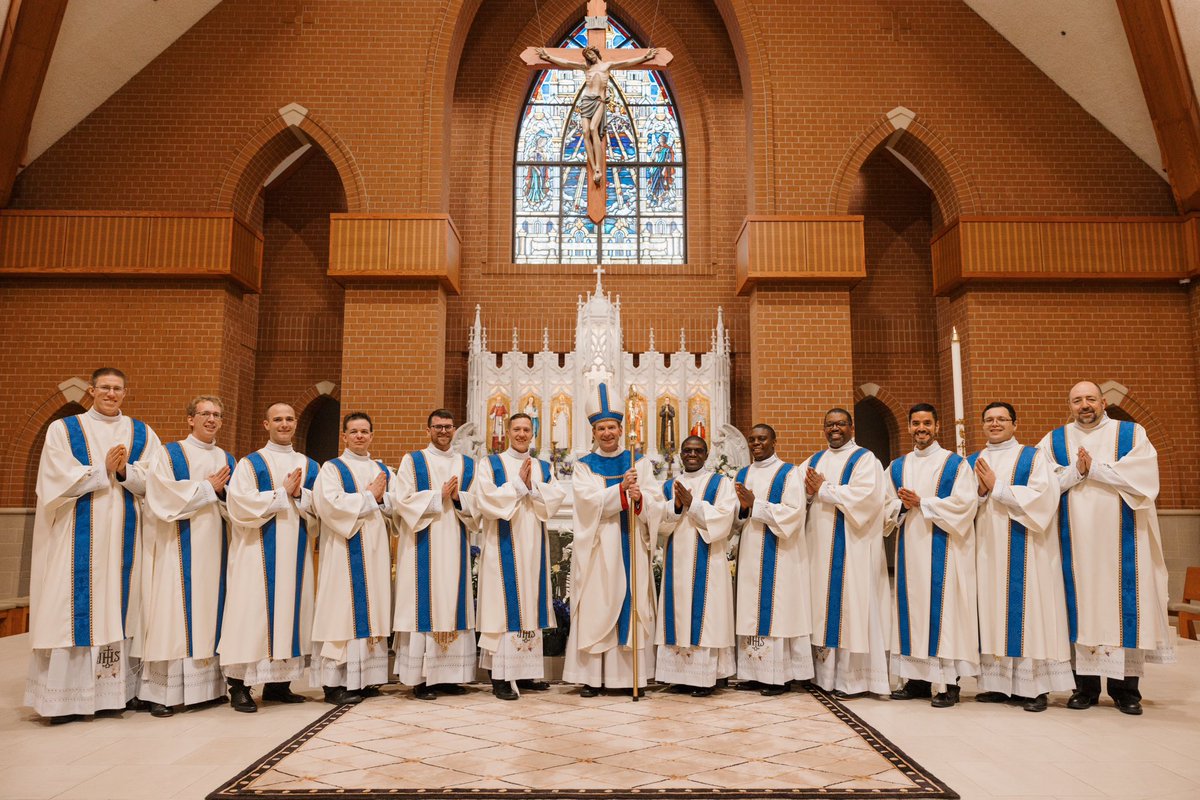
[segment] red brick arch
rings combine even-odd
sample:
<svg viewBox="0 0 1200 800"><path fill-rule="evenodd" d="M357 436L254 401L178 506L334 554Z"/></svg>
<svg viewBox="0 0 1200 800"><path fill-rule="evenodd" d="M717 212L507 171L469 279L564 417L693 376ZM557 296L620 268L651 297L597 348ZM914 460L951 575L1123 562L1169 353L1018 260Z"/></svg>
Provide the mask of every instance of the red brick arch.
<svg viewBox="0 0 1200 800"><path fill-rule="evenodd" d="M978 196L964 166L933 130L918 118L910 121L906 129L892 144L892 148L913 164L930 187L940 212L941 222L945 223L965 214L983 213ZM830 213L842 215L849 213L859 170L867 159L887 142L898 129L887 115L882 115L873 125L861 134L848 150L837 170L831 188L829 205Z"/></svg>
<svg viewBox="0 0 1200 800"><path fill-rule="evenodd" d="M301 394L292 405L297 415L298 426L296 432L297 448L307 440L308 428L311 423L311 416L308 412L313 409L316 404L323 402L327 399L340 402L340 386L336 382L328 392L322 392L316 383L311 386Z"/></svg>
<svg viewBox="0 0 1200 800"><path fill-rule="evenodd" d="M873 395L869 395L864 392L862 387L866 382L855 387L853 405L857 406L860 401L871 398L877 401L892 415L888 425L890 444L893 454L899 454L905 452L901 439L901 433L904 429L907 417L907 410L891 392L885 387L880 386Z"/></svg>
<svg viewBox="0 0 1200 800"><path fill-rule="evenodd" d="M35 406L32 412L4 451L3 460L3 470L0 476L0 507L32 507L36 501L35 490L36 474L45 427L67 406L89 408L92 402L90 395L85 394L78 402L69 400L57 387L53 392L45 396ZM81 376L85 382L88 376Z"/></svg>
<svg viewBox="0 0 1200 800"><path fill-rule="evenodd" d="M1179 455L1175 447L1173 437L1169 435L1153 414L1137 397L1124 381L1117 381L1127 389L1119 403L1114 404L1129 415L1133 420L1144 428L1159 457L1160 489L1158 504L1162 507L1179 507L1182 503L1182 494L1179 482L1180 474L1178 464ZM1101 385L1110 380L1116 381L1116 377L1100 380Z"/></svg>
<svg viewBox="0 0 1200 800"><path fill-rule="evenodd" d="M296 132L283 117L277 114L264 121L256 131L247 138L229 165L216 190L212 206L213 210L232 211L245 220L252 220L255 201L264 181L278 165L300 145ZM310 111L296 126L304 138L323 151L338 171L346 197L347 212L364 213L370 209L361 173L349 149L344 142Z"/></svg>

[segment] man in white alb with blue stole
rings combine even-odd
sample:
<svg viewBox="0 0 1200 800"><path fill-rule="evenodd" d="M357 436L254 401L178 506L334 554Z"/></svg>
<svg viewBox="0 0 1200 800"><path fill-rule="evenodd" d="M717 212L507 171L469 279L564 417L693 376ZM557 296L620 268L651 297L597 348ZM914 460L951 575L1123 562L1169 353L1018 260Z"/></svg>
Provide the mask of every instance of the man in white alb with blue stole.
<svg viewBox="0 0 1200 800"><path fill-rule="evenodd" d="M804 528L806 512L803 475L775 454L776 434L771 425L756 424L747 439L753 463L739 471L734 488L739 501L738 524L740 531L737 564L736 625L739 690L757 690L769 697L787 692L789 680L808 680L814 676L811 644L810 579Z"/></svg>
<svg viewBox="0 0 1200 800"><path fill-rule="evenodd" d="M930 697L933 683L944 687L930 702L936 708L953 707L960 699L959 678L979 674L979 649L975 563L974 520L978 503L977 484L972 470L957 453L943 449L936 439L939 427L935 407L921 402L909 411L909 432L915 446L914 451L893 461L888 470L887 529L897 528L896 587L891 654L892 675L906 682L890 696L898 700Z"/></svg>
<svg viewBox="0 0 1200 800"><path fill-rule="evenodd" d="M510 416L506 427L510 448L481 460L471 491L481 519L482 535L478 575L478 605L477 626L480 633L480 668L490 670L494 695L503 700L517 700L520 690L545 691L542 630L555 626L550 579L549 544L545 524L560 508L566 493L554 478L550 463L533 457L529 448L534 437L532 417L521 412Z"/></svg>
<svg viewBox="0 0 1200 800"><path fill-rule="evenodd" d="M805 489L810 501L805 527L811 573L811 606L813 614L814 683L842 699L867 692L883 696L890 692L887 649L890 630L890 600L883 530L883 512L886 493L884 470L875 455L855 443L853 417L847 409L835 408L826 413L822 427L830 448L815 453L805 465Z"/></svg>
<svg viewBox="0 0 1200 800"><path fill-rule="evenodd" d="M470 492L476 465L470 457L450 450L455 427L452 411L437 408L426 418L431 445L403 456L392 490L392 503L401 522L396 565L396 595L393 628L396 632L396 672L401 682L414 687L414 697L435 700L438 693L461 694L467 690L460 685L474 679L476 667L474 604L470 574L469 531L477 525L475 502Z"/></svg>
<svg viewBox="0 0 1200 800"><path fill-rule="evenodd" d="M654 587L649 553L650 537L647 521L653 503L663 502L649 459L640 458L623 446L621 400L609 397L609 387L602 382L590 391L585 408L597 447L577 461L573 469L573 541L570 600L571 624L564 663L563 680L584 685L580 695L593 698L604 688L634 688L635 672L634 646L637 650L636 686L645 686L654 673Z"/></svg>
<svg viewBox="0 0 1200 800"><path fill-rule="evenodd" d="M736 674L733 593L727 551L738 504L732 481L703 466L708 456L708 444L699 436L688 436L679 448L684 473L664 483L661 519L651 523L651 533L666 537L656 639L656 680L675 684L674 690L700 697L711 695L718 680Z"/></svg>
<svg viewBox="0 0 1200 800"><path fill-rule="evenodd" d="M126 375L112 367L94 371L88 391L94 401L90 411L53 422L48 428L39 465L31 563L30 669L24 703L54 722L64 722L105 710L121 710L134 701L137 688L141 625L141 592L143 565L142 504L148 468L158 456L159 438L145 423L123 415L120 409L126 393Z"/></svg>
<svg viewBox="0 0 1200 800"><path fill-rule="evenodd" d="M335 705L356 704L365 697L379 695L378 687L388 682L388 641L391 631L391 558L388 522L393 504L387 490L395 476L383 462L372 460L369 450L373 437L373 422L366 413L356 412L345 415L342 424L343 453L322 466L313 491L316 512L321 521L319 569L313 627L313 678L323 687L326 702Z"/></svg>
<svg viewBox="0 0 1200 800"><path fill-rule="evenodd" d="M150 703L152 716L171 717L175 705L193 706L225 697L226 685L217 656L225 594L228 541L224 492L237 461L215 443L222 426L222 403L216 396L202 395L192 400L186 411L190 434L185 440L165 444L148 477L146 501L156 525L152 585L147 599L148 621L143 650L142 684L138 697Z"/></svg>
<svg viewBox="0 0 1200 800"><path fill-rule="evenodd" d="M1167 576L1155 503L1159 488L1157 454L1143 427L1133 422L1113 420L1105 412L1106 402L1097 384L1085 381L1073 387L1068 397L1073 422L1046 435L1038 446L1055 462L1061 495L1058 519L1070 638L1074 646L1076 688L1067 707L1083 710L1098 703L1101 676L1107 678L1107 691L1121 712L1134 715L1142 713L1139 679L1145 663L1172 663L1174 659L1174 634L1167 621Z"/></svg>
<svg viewBox="0 0 1200 800"><path fill-rule="evenodd" d="M976 475L980 500L975 522L980 640L979 702L1018 702L1031 713L1046 710L1049 692L1073 689L1059 543L1054 525L1059 493L1050 458L1035 447L1021 445L1015 437L1016 411L1010 403L992 402L981 412L987 447L966 459Z"/></svg>
<svg viewBox="0 0 1200 800"><path fill-rule="evenodd" d="M297 421L293 407L279 402L268 408L264 426L270 436L267 445L239 461L227 489L227 510L233 526L227 572L227 593L218 652L230 689L231 707L240 712L257 711L249 686L265 683L262 700L289 703L304 702L304 697L291 691L289 683L302 677L309 663L314 600L313 541L319 532L311 491L318 474L318 464L292 448Z"/></svg>

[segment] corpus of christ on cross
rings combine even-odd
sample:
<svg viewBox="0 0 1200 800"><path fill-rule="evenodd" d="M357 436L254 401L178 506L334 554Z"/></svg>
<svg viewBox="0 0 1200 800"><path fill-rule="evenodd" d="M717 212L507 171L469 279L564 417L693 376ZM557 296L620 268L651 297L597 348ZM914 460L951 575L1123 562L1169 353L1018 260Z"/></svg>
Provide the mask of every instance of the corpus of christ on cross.
<svg viewBox="0 0 1200 800"><path fill-rule="evenodd" d="M660 48L640 49L610 49L606 48L607 12L605 0L589 0L585 22L589 46L585 49L528 47L522 52L521 59L531 69L540 70L548 68L577 69L585 72L585 82L577 107L581 117L582 131L587 158L588 216L597 225L606 217L607 145L605 122L609 76L611 69L663 69L674 58L669 51Z"/></svg>

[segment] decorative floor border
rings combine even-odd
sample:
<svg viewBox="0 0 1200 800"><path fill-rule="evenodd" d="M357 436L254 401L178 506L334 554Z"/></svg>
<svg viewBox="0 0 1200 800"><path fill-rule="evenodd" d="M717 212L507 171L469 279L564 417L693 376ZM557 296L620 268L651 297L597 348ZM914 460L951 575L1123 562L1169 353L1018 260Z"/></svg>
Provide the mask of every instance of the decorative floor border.
<svg viewBox="0 0 1200 800"><path fill-rule="evenodd" d="M928 798L932 800L957 800L960 796L927 769L909 757L885 736L823 690L811 686L809 693L914 784L914 788L872 789L798 787L793 789L560 789L476 789L453 788L413 789L251 789L251 784L353 707L340 706L331 710L209 794L205 800L291 800L302 797L318 800L372 800L383 797L419 800L434 798L445 800L570 800L574 798L604 798L608 800L696 800L738 798L753 800L828 798L878 798L882 800L898 800L902 798Z"/></svg>

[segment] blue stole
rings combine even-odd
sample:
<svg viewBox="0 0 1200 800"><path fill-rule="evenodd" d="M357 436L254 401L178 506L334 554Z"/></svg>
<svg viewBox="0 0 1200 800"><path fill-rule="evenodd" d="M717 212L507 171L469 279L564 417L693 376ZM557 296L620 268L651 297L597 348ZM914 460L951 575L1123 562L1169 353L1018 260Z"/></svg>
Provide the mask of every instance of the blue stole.
<svg viewBox="0 0 1200 800"><path fill-rule="evenodd" d="M690 643L692 647L698 647L702 633L708 576L710 545L702 536L697 535L691 610ZM668 538L665 560L663 579L664 624L665 644L676 646L674 586L674 554L673 549L674 533ZM719 473L714 473L707 482L702 501L715 504L722 477ZM668 503L673 503L673 489L675 478L671 478L664 486L664 495Z"/></svg>
<svg viewBox="0 0 1200 800"><path fill-rule="evenodd" d="M777 560L778 538L768 526L763 525L763 545L761 566L758 626L756 635L769 638L772 620ZM783 463L777 471L772 481L768 499L769 504L780 504L787 476L795 466L789 463ZM737 475L736 482L744 484L749 470L748 466L742 468Z"/></svg>
<svg viewBox="0 0 1200 800"><path fill-rule="evenodd" d="M184 519L176 521L177 543L181 574L187 657L194 658L193 625L192 557L190 519ZM225 518L221 516L221 560L215 643L219 643L226 587L225 576L228 553ZM172 442L164 445L171 465L174 481L190 481L190 467L181 442ZM231 475L236 465L234 457L223 450Z"/></svg>
<svg viewBox="0 0 1200 800"><path fill-rule="evenodd" d="M521 614L519 584L515 562L515 555L510 520L500 519L498 523L498 541L506 617L506 631L519 632L523 630ZM547 540L544 523L542 527L540 559L538 598L538 629L550 628L547 606L548 560ZM489 459L496 488L504 486L507 482L506 470L499 454L491 454ZM550 482L550 464L540 459L535 459L541 470L543 484Z"/></svg>
<svg viewBox="0 0 1200 800"><path fill-rule="evenodd" d="M350 585L355 633L355 638L362 639L371 637L368 586L365 570L365 559L361 527L347 541L347 552L350 577ZM349 494L358 494L357 482L347 464L340 457L330 460L338 472L345 492ZM390 481L387 468L380 460L377 464L385 477L385 484Z"/></svg>
<svg viewBox="0 0 1200 800"><path fill-rule="evenodd" d="M417 533L416 553L417 583L417 632L433 633L432 619L430 525ZM467 596L470 567L468 543L465 525L459 519L460 539L460 568L455 630L467 630ZM424 451L415 451L410 454L414 470L417 491L431 491L431 483L428 465ZM474 475L474 461L462 454L462 473L459 490L463 492L469 491ZM456 500L453 506L461 511L461 502Z"/></svg>
<svg viewBox="0 0 1200 800"><path fill-rule="evenodd" d="M268 657L274 659L275 570L276 564L276 542L277 536L275 515L260 528L260 543L263 555L264 581L266 594L268 633ZM298 533L293 614L291 657L300 657L300 617L304 570L307 546L307 522L301 513ZM255 451L245 458L255 472L257 488L260 492L274 491L273 480L266 462L261 453ZM316 462L308 457L303 488L311 490L316 480L318 469Z"/></svg>
<svg viewBox="0 0 1200 800"><path fill-rule="evenodd" d="M1121 497L1120 502L1120 600L1122 631L1122 647L1132 649L1137 647L1138 627L1136 548L1136 522L1134 510ZM1070 638L1072 643L1077 642L1078 626L1077 595L1072 555L1069 490L1061 494L1058 519ZM1126 456L1133 448L1136 430L1134 422L1117 420L1119 426L1116 450L1117 461ZM1066 436L1066 425L1052 431L1052 450L1057 464L1063 468L1071 465Z"/></svg>
<svg viewBox="0 0 1200 800"><path fill-rule="evenodd" d="M72 629L74 646L92 646L91 613L91 580L93 509L93 492L77 497L73 515L72 568ZM123 633L126 626L133 563L135 558L139 517L135 495L121 486L124 512L122 531L121 598L121 616ZM80 419L81 415L63 418L72 454L81 465L91 466L90 452ZM144 422L130 417L132 431L127 466L131 466L144 454L148 429Z"/></svg>
<svg viewBox="0 0 1200 800"><path fill-rule="evenodd" d="M1005 656L1013 658L1023 657L1024 616L1028 542L1026 526L1009 516L1009 533L1006 602L1006 639ZM1015 463L1010 486L1027 486L1037 451L1036 447L1024 446ZM967 457L968 465L973 469L981 453L975 453Z"/></svg>
<svg viewBox="0 0 1200 800"><path fill-rule="evenodd" d="M835 520L830 567L826 612L826 622L823 647L840 647L840 639L845 566L846 536L845 516L843 512L835 507ZM848 483L857 464L868 450L859 447L850 456L840 476L839 485L843 486ZM826 450L816 452L810 459L809 466L815 470Z"/></svg>
<svg viewBox="0 0 1200 800"><path fill-rule="evenodd" d="M929 622L928 657L936 657L939 649L948 549L948 534L934 524L932 531L930 603ZM912 656L905 558L905 526L902 522L898 535L896 564L897 614L902 656ZM958 453L950 452L944 464L937 483L937 497L942 500L950 496L959 470L964 460ZM903 485L903 467L906 456L902 456L891 463L890 476L897 492Z"/></svg>
<svg viewBox="0 0 1200 800"><path fill-rule="evenodd" d="M623 646L628 646L629 640L631 609L630 567L631 559L631 527L629 510L623 509L619 514L619 520L622 537L622 556L625 581L624 596L618 619L618 627L619 643ZM582 463L586 464L593 473L604 479L606 488L621 483L625 473L632 469L636 461L631 451L626 450L614 456L605 456L595 452L588 453L579 459Z"/></svg>

